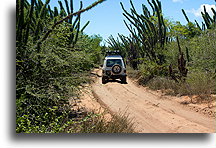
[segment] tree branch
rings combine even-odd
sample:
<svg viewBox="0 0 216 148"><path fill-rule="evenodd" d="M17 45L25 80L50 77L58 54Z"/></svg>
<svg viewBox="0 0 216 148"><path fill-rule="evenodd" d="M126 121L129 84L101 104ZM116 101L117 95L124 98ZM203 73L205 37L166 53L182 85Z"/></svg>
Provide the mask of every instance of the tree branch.
<svg viewBox="0 0 216 148"><path fill-rule="evenodd" d="M89 6L84 9L78 11L73 13L70 13L69 15L58 21L54 24L53 25L50 30L47 31L44 36L40 39L39 40L36 45L37 49L39 49L41 44L42 44L42 42L46 40L49 35L54 29L58 24L60 24L65 21L69 19L73 16L79 15L80 14L84 12L89 10L99 4L105 1L106 0L99 0L93 3Z"/></svg>

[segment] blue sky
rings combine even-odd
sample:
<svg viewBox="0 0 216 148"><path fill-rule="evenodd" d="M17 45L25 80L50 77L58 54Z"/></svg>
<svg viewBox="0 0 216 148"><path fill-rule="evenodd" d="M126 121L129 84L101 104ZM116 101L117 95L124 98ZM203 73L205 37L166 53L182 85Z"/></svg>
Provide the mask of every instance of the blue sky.
<svg viewBox="0 0 216 148"><path fill-rule="evenodd" d="M99 34L99 35L103 37L103 39L107 39L111 34L115 37L116 37L118 33L127 35L129 33L123 22L124 18L122 14L122 10L120 4L120 2L122 2L127 10L129 10L130 6L130 4L129 0L106 0L106 1L99 5L89 11L82 14L81 23L85 24L89 19L90 23L87 27L84 32L89 35ZM162 3L162 7L164 16L170 20L175 21L179 21L183 24L186 24L186 21L182 13L181 9L185 10L189 18L193 23L195 19L199 22L203 21L199 15L202 10L202 7L205 3L207 10L211 10L208 8L213 7L215 8L215 1L213 0L161 0ZM132 0L134 4L134 5L138 12L141 12L141 4L145 4L148 8L149 6L146 0ZM82 0L83 2L83 8L84 8L97 0ZM79 10L79 0L74 0L74 4L75 10ZM50 6L58 6L57 0L51 0L50 4L52 5ZM62 0L63 4L65 2Z"/></svg>

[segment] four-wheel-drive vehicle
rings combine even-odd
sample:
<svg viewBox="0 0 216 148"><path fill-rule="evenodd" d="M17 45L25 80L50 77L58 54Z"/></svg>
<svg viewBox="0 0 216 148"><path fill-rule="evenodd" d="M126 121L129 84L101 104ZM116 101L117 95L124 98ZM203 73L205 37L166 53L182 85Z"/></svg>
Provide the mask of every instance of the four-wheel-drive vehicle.
<svg viewBox="0 0 216 148"><path fill-rule="evenodd" d="M122 57L119 55L109 55L105 57L102 69L102 83L104 84L110 79L120 79L122 83L127 83L126 80L126 75L127 77L126 71L126 67Z"/></svg>

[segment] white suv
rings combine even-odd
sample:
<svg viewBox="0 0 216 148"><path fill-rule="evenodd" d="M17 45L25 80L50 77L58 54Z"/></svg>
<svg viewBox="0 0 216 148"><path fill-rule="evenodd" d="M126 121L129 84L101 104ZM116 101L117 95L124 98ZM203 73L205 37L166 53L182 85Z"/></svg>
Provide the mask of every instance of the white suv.
<svg viewBox="0 0 216 148"><path fill-rule="evenodd" d="M127 83L126 80L126 67L122 57L119 55L110 55L106 56L103 64L102 71L102 83L104 84L110 79L120 79L122 83Z"/></svg>

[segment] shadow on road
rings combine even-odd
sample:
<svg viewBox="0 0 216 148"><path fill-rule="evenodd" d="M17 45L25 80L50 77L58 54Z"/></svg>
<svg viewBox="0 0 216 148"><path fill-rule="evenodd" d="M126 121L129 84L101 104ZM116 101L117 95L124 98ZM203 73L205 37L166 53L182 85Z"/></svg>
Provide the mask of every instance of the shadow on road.
<svg viewBox="0 0 216 148"><path fill-rule="evenodd" d="M129 84L126 82L127 83L123 83L121 80L117 79L111 79L106 81L108 82L106 83L115 83L116 82L122 84Z"/></svg>
<svg viewBox="0 0 216 148"><path fill-rule="evenodd" d="M96 73L91 72L90 74L93 76L102 77L102 76Z"/></svg>

